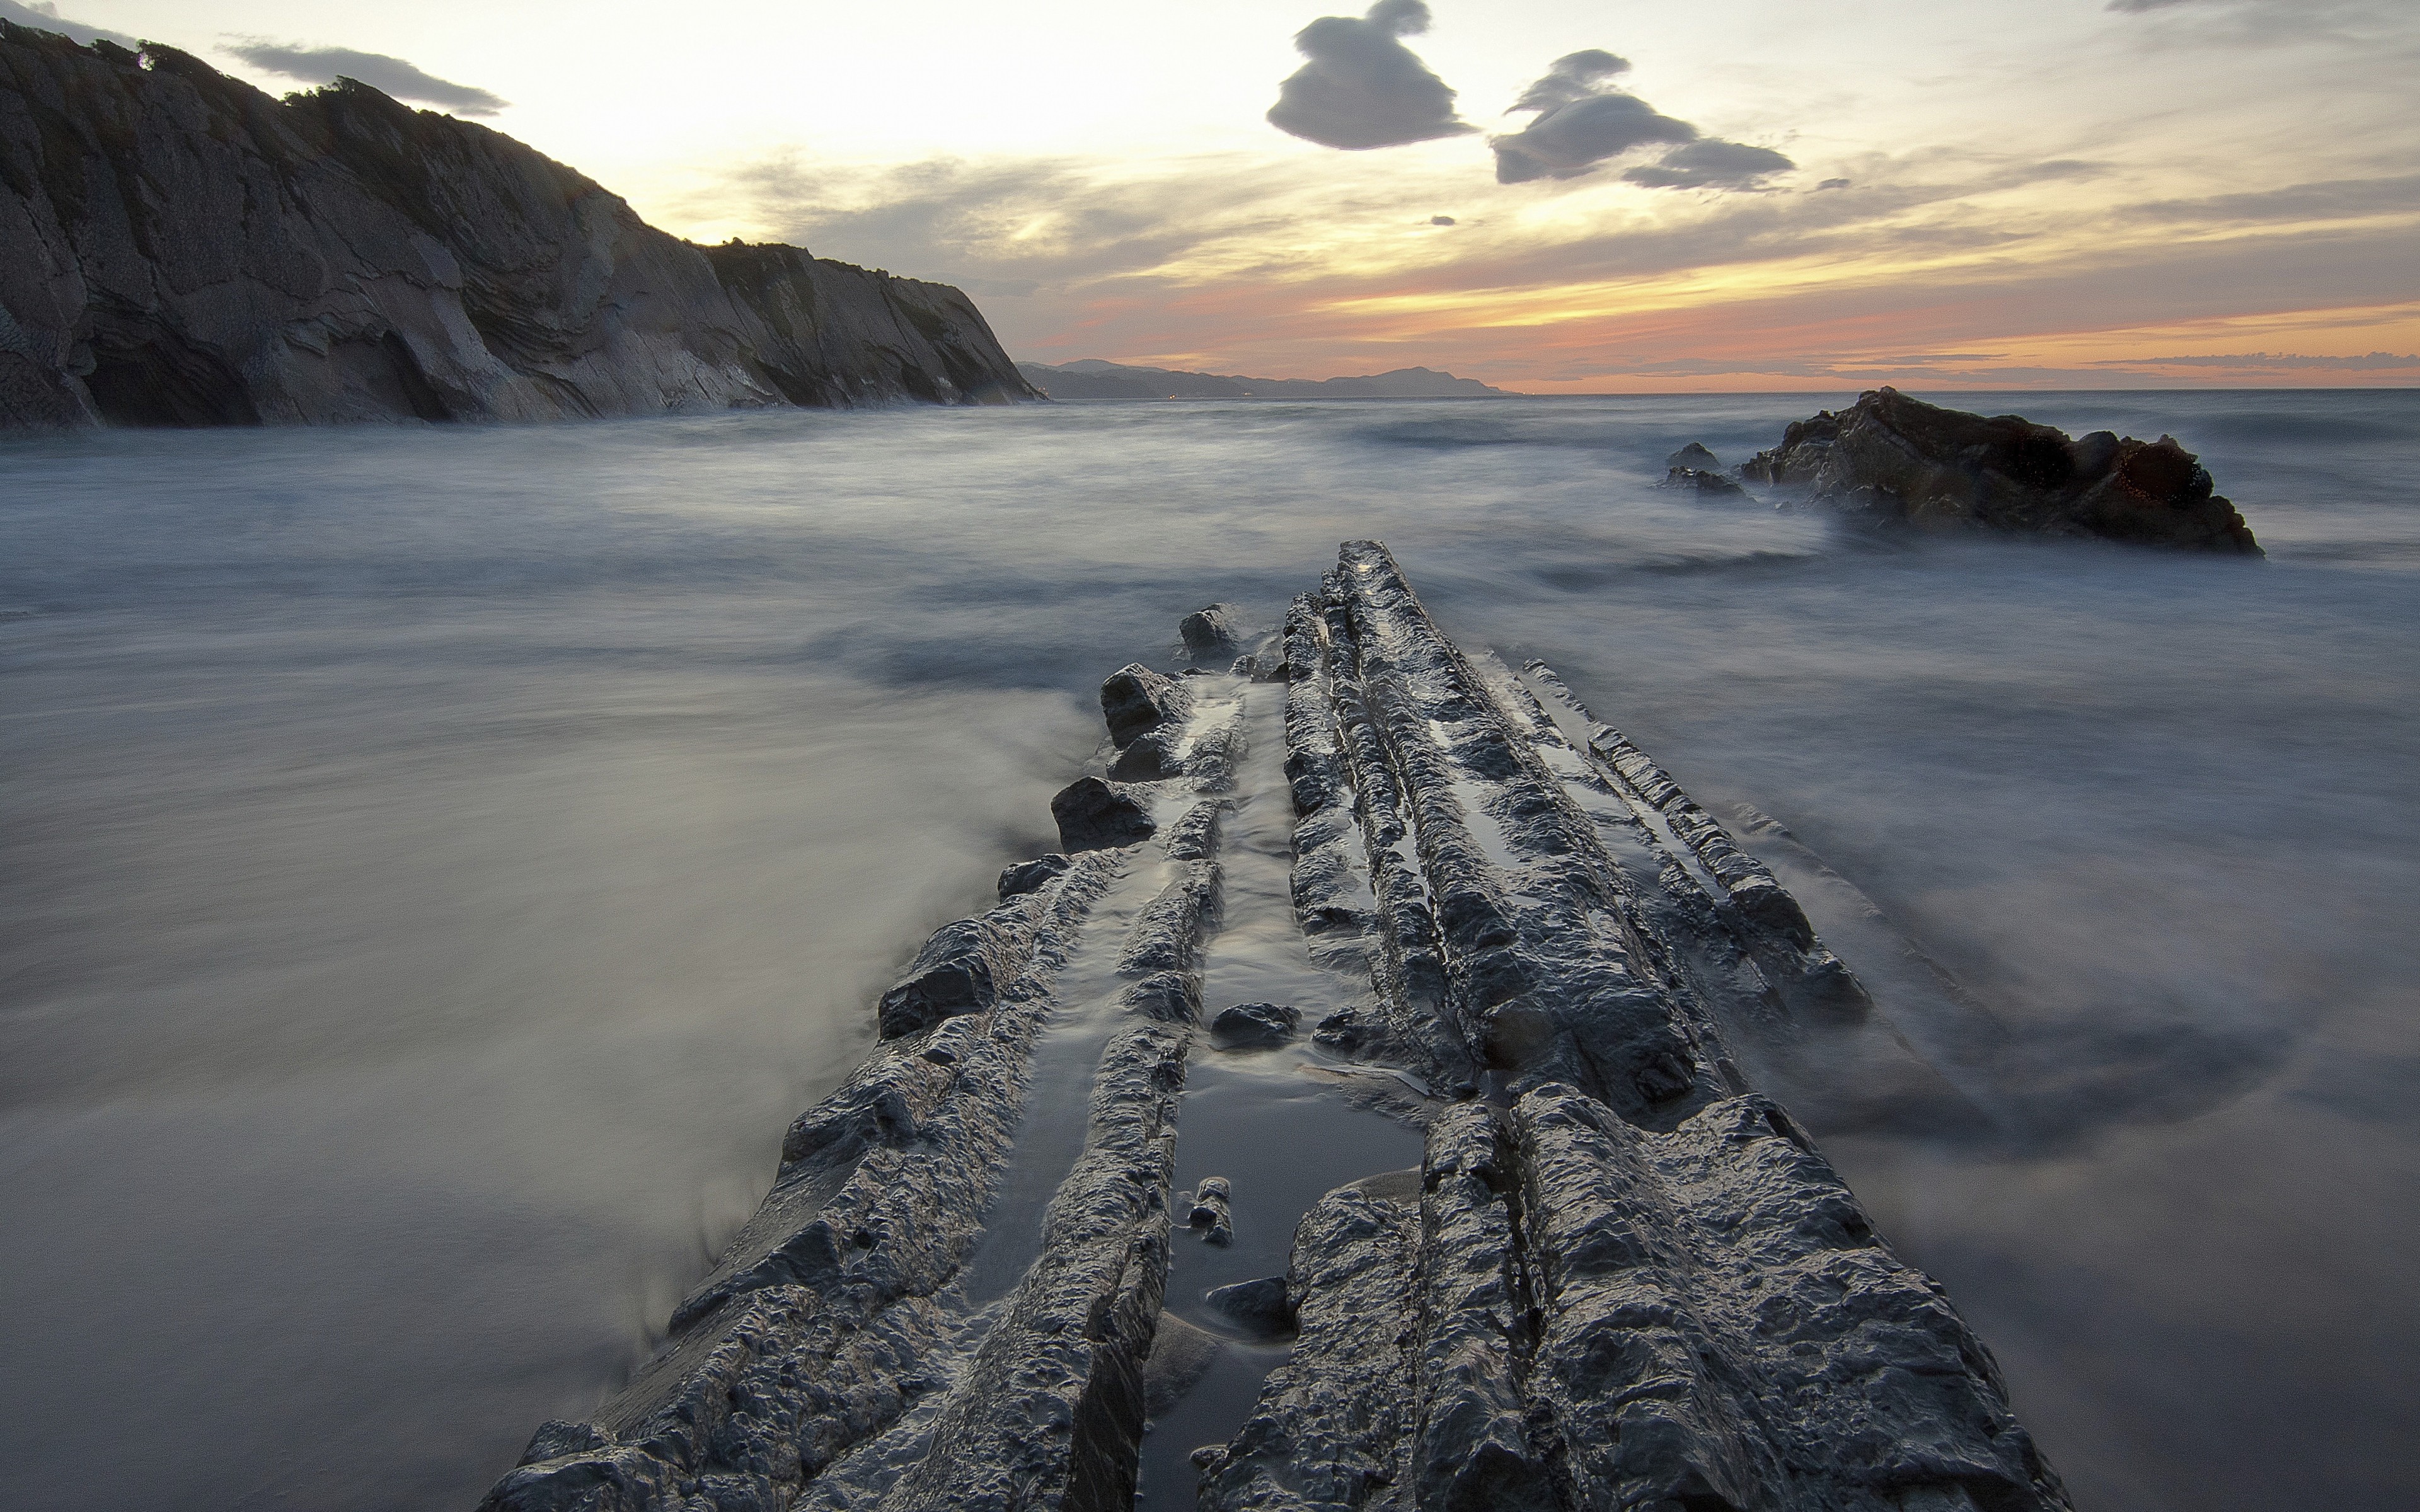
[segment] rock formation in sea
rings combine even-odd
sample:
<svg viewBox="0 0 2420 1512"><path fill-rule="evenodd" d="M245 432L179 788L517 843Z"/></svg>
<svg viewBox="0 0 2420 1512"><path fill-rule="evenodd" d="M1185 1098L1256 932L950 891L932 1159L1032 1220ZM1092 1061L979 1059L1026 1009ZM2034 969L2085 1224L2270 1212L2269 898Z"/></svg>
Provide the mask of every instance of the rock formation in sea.
<svg viewBox="0 0 2420 1512"><path fill-rule="evenodd" d="M1927 404L1884 386L1840 412L1824 411L1787 426L1780 446L1760 453L1737 470L1741 481L1803 491L1807 497L1882 522L1929 528L1973 526L2017 533L2082 536L2246 555L2263 554L2247 524L2193 455L2166 436L2152 443L2102 430L2076 439L2012 415L1986 417ZM1667 483L1708 489L1698 465L1675 453Z"/></svg>
<svg viewBox="0 0 2420 1512"><path fill-rule="evenodd" d="M1808 1134L1891 1121L1953 1134L1981 1118L1896 1029L1770 872L1633 743L1591 717L1551 670L1464 651L1442 635L1383 546L1360 541L1233 670L1170 678L1129 665L1102 689L1108 739L1060 809L1063 828L1114 798L1129 828L1070 835L1069 850L1004 870L997 906L939 931L879 1004L880 1046L843 1088L798 1117L764 1204L674 1312L664 1346L584 1420L546 1423L483 1504L492 1512L1132 1507L1145 1454L1187 1477L1178 1501L1208 1509L1771 1512L2061 1512L2062 1487L2013 1413L1993 1359L1936 1284L1897 1256ZM1329 1156L1326 1146L1207 1148L1190 1195L1173 1185L1188 1072L1207 1057L1295 1057L1300 1073L1269 1096L1375 1109L1420 1133L1416 1166L1356 1173L1301 1212L1254 1208L1255 1174ZM1205 1011L1203 980L1223 933L1276 926L1304 961L1295 1000ZM1181 1230L1218 1249L1268 1221L1295 1225L1286 1272L1171 1296ZM1266 1380L1205 1444L1164 1443L1224 1343L1258 1347ZM1158 777L1112 786L1101 774L1142 741L1159 740ZM1279 856L1276 885L1240 881L1264 855ZM1315 1017L1314 1048L1285 1037Z"/></svg>
<svg viewBox="0 0 2420 1512"><path fill-rule="evenodd" d="M318 424L383 419L529 420L780 406L995 402L1041 396L1016 372L974 305L957 289L831 262L783 245L694 246L648 226L616 195L512 139L475 124L406 106L350 80L278 100L170 47L80 46L62 36L0 23L0 425Z"/></svg>

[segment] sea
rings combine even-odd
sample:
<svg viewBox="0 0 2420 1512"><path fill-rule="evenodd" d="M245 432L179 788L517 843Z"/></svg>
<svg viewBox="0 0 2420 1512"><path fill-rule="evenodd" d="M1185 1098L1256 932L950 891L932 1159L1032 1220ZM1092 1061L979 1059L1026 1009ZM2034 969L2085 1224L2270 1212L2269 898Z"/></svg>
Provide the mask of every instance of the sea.
<svg viewBox="0 0 2420 1512"><path fill-rule="evenodd" d="M1098 682L1128 660L1171 664L1179 616L1219 599L1269 625L1353 537L1385 539L1450 635L1513 660L1541 657L1717 814L1750 805L1844 885L1808 904L1854 965L1878 919L1990 1013L2007 1042L1960 1073L1996 1133L1958 1142L1862 1127L1816 1133L1888 1239L1938 1279L1997 1354L2018 1410L2086 1512L2403 1508L2420 1495L2420 391L1925 393L1948 405L2181 442L2199 455L2268 549L2265 561L2011 537L1876 535L1819 512L1659 491L1665 455L1694 440L1734 462L1841 394L1097 405L724 415L524 427L113 431L0 440L0 1504L11 1508L471 1508L544 1418L580 1416L624 1378L768 1184L789 1117L835 1085L873 1042L872 1000L934 926L984 905L1002 864L1052 848L1047 801L1099 745ZM1244 1129L1224 1156L1239 1184L1288 1158Z"/></svg>

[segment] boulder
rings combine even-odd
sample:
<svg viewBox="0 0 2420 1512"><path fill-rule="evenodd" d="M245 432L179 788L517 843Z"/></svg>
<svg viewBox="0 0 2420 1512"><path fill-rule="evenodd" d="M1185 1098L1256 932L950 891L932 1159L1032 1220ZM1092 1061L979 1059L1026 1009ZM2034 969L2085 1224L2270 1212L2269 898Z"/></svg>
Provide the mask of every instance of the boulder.
<svg viewBox="0 0 2420 1512"><path fill-rule="evenodd" d="M1179 623L1179 633L1187 654L1196 659L1207 659L1217 656L1233 656L1240 649L1241 630L1238 609L1234 606L1221 602L1212 604L1185 617Z"/></svg>
<svg viewBox="0 0 2420 1512"><path fill-rule="evenodd" d="M1718 472L1722 466L1717 456L1702 444L1693 441L1667 457L1668 470L1675 471L1699 471Z"/></svg>
<svg viewBox="0 0 2420 1512"><path fill-rule="evenodd" d="M1187 1210L1187 1225L1200 1232L1204 1242L1222 1247L1232 1243L1233 1235L1231 1207L1232 1188L1228 1179L1214 1176L1202 1179L1198 1184Z"/></svg>
<svg viewBox="0 0 2420 1512"><path fill-rule="evenodd" d="M1125 846L1151 839L1157 828L1141 795L1129 786L1089 777L1078 779L1052 798L1051 810L1060 831L1063 847L1069 854Z"/></svg>
<svg viewBox="0 0 2420 1512"><path fill-rule="evenodd" d="M1745 498L1748 494L1742 486L1721 473L1709 470L1676 467L1668 471L1667 477L1657 486L1664 488L1687 490L1703 495Z"/></svg>
<svg viewBox="0 0 2420 1512"><path fill-rule="evenodd" d="M1191 708L1191 695L1177 680L1166 677L1137 663L1125 665L1103 683L1100 693L1103 711L1113 743L1122 749L1142 735L1163 727L1179 728Z"/></svg>
<svg viewBox="0 0 2420 1512"><path fill-rule="evenodd" d="M1280 1045L1291 1039L1299 1022L1298 1011L1289 1006L1263 1003L1232 1006L1218 1013L1211 1024L1212 1036L1222 1045L1235 1048Z"/></svg>
<svg viewBox="0 0 2420 1512"><path fill-rule="evenodd" d="M995 1000L997 982L1013 965L1014 940L987 918L963 919L945 926L929 938L905 977L882 995L878 1005L879 1032L885 1040L918 1033L949 1017L987 1011Z"/></svg>
<svg viewBox="0 0 2420 1512"><path fill-rule="evenodd" d="M1251 1333L1270 1336L1293 1333L1296 1318L1290 1301L1286 1278L1280 1274L1213 1288L1203 1297L1206 1304Z"/></svg>
<svg viewBox="0 0 2420 1512"><path fill-rule="evenodd" d="M1973 526L2009 532L2091 537L2245 555L2263 554L2247 524L2193 455L2168 436L2153 443L2100 430L2078 439L2013 415L1986 417L1927 404L1885 387L1865 394L1849 410L1821 413L1787 426L1780 446L1760 453L1738 471L1745 480L1807 490L1809 497L1886 522L1929 527Z"/></svg>

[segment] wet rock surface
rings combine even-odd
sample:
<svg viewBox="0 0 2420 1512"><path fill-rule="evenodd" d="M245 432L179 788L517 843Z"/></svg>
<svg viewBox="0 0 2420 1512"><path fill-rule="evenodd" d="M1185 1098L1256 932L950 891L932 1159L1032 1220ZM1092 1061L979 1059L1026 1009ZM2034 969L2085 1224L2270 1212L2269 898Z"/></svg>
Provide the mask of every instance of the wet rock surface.
<svg viewBox="0 0 2420 1512"><path fill-rule="evenodd" d="M1220 1011L1211 1022L1211 1035L1219 1044L1236 1048L1280 1044L1292 1038L1299 1022L1299 1011L1290 1006L1257 1003L1237 1005Z"/></svg>
<svg viewBox="0 0 2420 1512"><path fill-rule="evenodd" d="M876 1007L884 1039L863 1068L791 1126L766 1201L674 1314L666 1345L585 1421L543 1424L485 1505L508 1509L956 1508L1425 1508L2057 1512L2065 1493L2010 1409L1992 1356L1932 1282L1896 1257L1775 1090L1835 1128L1915 1110L1947 1129L1974 1114L1904 1043L1778 882L1637 747L1592 717L1543 663L1514 671L1442 636L1382 546L1348 542L1336 569L1287 616L1282 698L1235 673L1176 681L1134 665L1103 689L1110 753L1164 732L1185 774L1136 788L1088 778L1069 789L1139 831L1006 869L998 907L939 930ZM1259 1124L1309 1099L1393 1120L1387 1164L1421 1160L1287 1202L1288 1251L1263 1192L1314 1149L1239 1150ZM1234 1001L1200 1033L1206 968L1234 887L1302 955L1291 1002ZM1174 1188L1187 1081L1264 1074L1304 1058L1225 1125L1248 1190L1219 1174ZM1213 1057L1203 1042L1292 1034L1314 1012L1313 1045ZM1285 737L1244 784L1248 696ZM1146 1452L1151 1425L1189 1427Z"/></svg>
<svg viewBox="0 0 2420 1512"><path fill-rule="evenodd" d="M430 111L415 111L351 80L279 100L165 46L135 52L0 23L0 426L200 425L395 420L533 420L784 406L999 402L1037 397L960 290L832 262L781 244L698 247L645 225L621 198L505 135Z"/></svg>
<svg viewBox="0 0 2420 1512"><path fill-rule="evenodd" d="M1787 426L1780 446L1760 453L1738 470L1743 481L1774 486L1887 523L1929 527L1978 526L2009 532L2080 536L2249 555L2262 554L2250 528L2193 455L2167 436L2149 442L2100 430L2076 439L2012 415L1986 417L1926 404L1886 387L1863 394L1849 410L1823 412Z"/></svg>
<svg viewBox="0 0 2420 1512"><path fill-rule="evenodd" d="M1055 795L1050 808L1065 851L1071 854L1133 844L1151 838L1157 831L1147 800L1126 784L1108 781L1095 778L1083 778Z"/></svg>

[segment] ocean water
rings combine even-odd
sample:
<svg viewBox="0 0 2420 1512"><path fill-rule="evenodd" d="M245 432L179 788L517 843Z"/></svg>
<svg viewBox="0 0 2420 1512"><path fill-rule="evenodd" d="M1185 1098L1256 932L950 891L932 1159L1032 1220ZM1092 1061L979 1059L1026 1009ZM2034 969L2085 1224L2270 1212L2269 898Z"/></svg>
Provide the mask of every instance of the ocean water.
<svg viewBox="0 0 2420 1512"><path fill-rule="evenodd" d="M2270 550L2265 563L2006 539L1882 540L1811 515L1659 494L1662 455L1696 439L1732 461L1836 395L1038 408L737 416L530 428L117 433L0 440L0 1505L468 1508L546 1416L580 1414L615 1383L765 1187L787 1118L833 1085L871 1042L871 998L933 926L982 903L1001 863L1048 847L1047 799L1096 745L1098 679L1127 659L1167 660L1183 612L1225 598L1272 620L1352 536L1386 538L1450 634L1544 659L1717 812L1753 804L1846 882L1808 903L1835 942L1878 937L1860 893L1997 1019L2004 1043L1953 1059L2001 1134L1957 1147L1854 1130L1818 1136L1901 1252L1937 1275L1999 1354L2023 1413L2087 1510L2397 1508L2420 1500L2420 392L1927 395L2081 429L2175 435L2202 456Z"/></svg>

